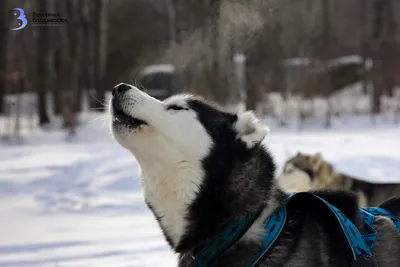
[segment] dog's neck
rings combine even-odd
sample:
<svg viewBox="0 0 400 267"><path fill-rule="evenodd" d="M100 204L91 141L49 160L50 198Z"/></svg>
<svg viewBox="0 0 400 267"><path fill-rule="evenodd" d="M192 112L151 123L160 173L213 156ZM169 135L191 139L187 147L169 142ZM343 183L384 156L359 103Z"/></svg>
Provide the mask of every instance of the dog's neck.
<svg viewBox="0 0 400 267"><path fill-rule="evenodd" d="M200 166L196 163L185 160L180 161L175 163L158 161L154 162L143 158L138 158L143 185L144 192L146 203L155 215L166 238L172 248L176 247L183 235L188 224L186 217L188 208L195 198L199 190L204 175Z"/></svg>
<svg viewBox="0 0 400 267"><path fill-rule="evenodd" d="M172 248L177 252L191 252L196 248L203 247L215 237L228 221L242 218L250 213L256 214L260 207L264 205L265 209L259 222L254 225L248 232L247 239L252 240L261 237L262 229L261 222L270 215L282 199L283 193L275 183L273 177L274 166L265 162L266 168L272 168L271 177L266 177L266 173L262 171L252 177L248 176L235 179L229 178L224 174L217 175L203 172L203 162L194 160L186 160L171 164L171 162L154 161L137 157L141 170L141 174L146 202L155 215L166 238ZM209 180L220 181L220 184L209 183ZM239 170L245 166L238 165L233 171Z"/></svg>

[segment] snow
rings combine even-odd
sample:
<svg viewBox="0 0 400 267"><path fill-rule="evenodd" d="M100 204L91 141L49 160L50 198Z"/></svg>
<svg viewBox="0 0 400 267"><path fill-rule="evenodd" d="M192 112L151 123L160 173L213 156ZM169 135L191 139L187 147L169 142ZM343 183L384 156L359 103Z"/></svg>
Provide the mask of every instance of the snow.
<svg viewBox="0 0 400 267"><path fill-rule="evenodd" d="M325 160L332 163L337 171L345 173L361 180L377 184L382 183L400 183L400 156L398 152L400 145L399 137L400 135L400 127L392 127L388 126L377 129L372 128L357 129L357 125L348 125L348 130L342 130L338 129L329 131L311 130L300 132L277 132L274 136L273 128L270 139L267 143L279 165L278 172L281 171L282 163L288 158L299 152L311 154L321 152Z"/></svg>
<svg viewBox="0 0 400 267"><path fill-rule="evenodd" d="M141 75L145 76L153 73L163 72L166 73L172 73L175 71L175 67L173 65L169 64L157 64L155 65L151 65L147 67L146 67L141 71Z"/></svg>
<svg viewBox="0 0 400 267"><path fill-rule="evenodd" d="M65 135L60 131L43 132L39 130L35 136L28 137L22 145L0 143L0 212L1 216L0 225L1 232L0 243L0 266L8 267L37 266L97 266L176 266L176 256L169 250L156 222L143 202L136 161L129 152L119 146L112 140L104 121L96 120L80 128L78 136L69 142L65 142Z"/></svg>
<svg viewBox="0 0 400 267"><path fill-rule="evenodd" d="M8 113L15 114L17 113L17 111L21 114L30 114L34 108L35 108L37 103L37 99L36 94L30 93L23 93L19 94L9 94L5 95L4 100L3 99L5 105L4 110L8 112ZM15 103L19 103L18 105Z"/></svg>
<svg viewBox="0 0 400 267"><path fill-rule="evenodd" d="M107 120L93 120L92 115L85 115L86 123L79 128L77 137L67 141L63 132L58 130L42 131L36 130L23 136L23 144L0 143L0 230L0 267L81 267L176 266L176 256L169 249L154 218L144 203L141 191L141 182L137 175L138 165L131 153L121 147L111 138L107 126ZM306 130L299 132L295 121L291 121L288 128L279 128L276 122L269 117L265 120L271 129L270 135L265 139L265 143L273 154L278 164L280 170L285 159L300 151L304 153L322 152L323 156L334 164L337 169L365 180L376 182L399 182L400 162L399 146L400 127L393 125L391 121L377 120L377 126L371 126L368 117L349 117L345 119L335 119L331 130L323 130L319 121L308 124Z"/></svg>
<svg viewBox="0 0 400 267"><path fill-rule="evenodd" d="M287 116L291 117L298 116L299 112L308 112L316 118L324 118L328 109L328 102L326 98L318 97L314 97L310 99L305 99L298 95L289 95L286 101L282 94L274 92L266 94L265 97L266 101L259 106L267 113L279 117ZM357 114L369 114L371 109L371 100L370 95L363 93L363 85L361 82L357 82L344 88L329 97L329 101L333 104L331 109L334 114L344 115L347 116ZM396 87L392 97L383 94L381 97L382 112L387 116L393 116L394 113L399 113L400 107L400 88ZM367 91L372 90L372 84L368 84Z"/></svg>
<svg viewBox="0 0 400 267"><path fill-rule="evenodd" d="M241 53L238 53L234 55L233 59L236 64L242 64L246 61L246 57L245 55Z"/></svg>
<svg viewBox="0 0 400 267"><path fill-rule="evenodd" d="M329 65L330 66L335 66L351 64L361 64L363 63L363 59L361 56L357 55L349 55L340 57L330 60Z"/></svg>
<svg viewBox="0 0 400 267"><path fill-rule="evenodd" d="M335 58L328 61L328 66L332 67L344 65L355 64L359 64L359 65L363 64L363 58L359 55L348 55L336 58ZM293 58L289 58L284 60L283 62L284 66L309 66L311 63L311 59L306 57L295 57ZM371 58L366 58L365 63L365 65L367 69L371 69L373 65L373 62Z"/></svg>
<svg viewBox="0 0 400 267"><path fill-rule="evenodd" d="M291 58L283 60L284 66L306 66L310 65L311 61L309 58L303 57L295 57L297 58Z"/></svg>

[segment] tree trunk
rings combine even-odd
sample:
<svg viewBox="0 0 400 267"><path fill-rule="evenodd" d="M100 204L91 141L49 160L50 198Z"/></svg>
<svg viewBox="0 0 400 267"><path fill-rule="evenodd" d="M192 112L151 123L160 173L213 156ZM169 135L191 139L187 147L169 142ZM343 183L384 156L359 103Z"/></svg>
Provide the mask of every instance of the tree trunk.
<svg viewBox="0 0 400 267"><path fill-rule="evenodd" d="M257 77L258 75L253 73L247 72L248 80L248 84L247 88L245 106L246 104L246 110L256 110L257 98L257 92L260 90L257 88L258 82L259 84Z"/></svg>
<svg viewBox="0 0 400 267"><path fill-rule="evenodd" d="M389 50L388 52L388 47L392 47L394 42L394 30L393 19L391 14L392 0L375 0L373 4L373 33L372 40L373 58L374 62L373 67L373 82L374 86L371 98L372 108L372 114L375 115L381 112L381 103L380 99L384 91L389 89L386 87L390 85L389 79L390 70L386 69L390 64L389 62L393 60L393 56Z"/></svg>
<svg viewBox="0 0 400 267"><path fill-rule="evenodd" d="M166 6L168 11L169 29L169 39L171 46L175 41L176 43L177 24L176 13L176 8L174 4L173 0L165 0L166 2Z"/></svg>
<svg viewBox="0 0 400 267"><path fill-rule="evenodd" d="M66 27L64 27L61 33L61 38L63 46L61 53L61 71L59 77L59 86L62 90L62 105L63 127L69 130L69 135L74 135L75 133L78 122L76 106L76 95L79 94L79 83L82 46L82 26L81 28L82 11L81 6L82 2L77 0L73 0L65 3L68 16L71 19Z"/></svg>
<svg viewBox="0 0 400 267"><path fill-rule="evenodd" d="M49 33L47 27L41 27L40 31L38 31L38 46L37 69L37 76L36 85L38 104L37 102L39 121L39 125L44 126L50 122L47 109L47 101L46 94L48 91L49 82L48 81L48 64L49 38ZM48 9L47 4L47 0L39 0L38 5L39 11L45 13Z"/></svg>
<svg viewBox="0 0 400 267"><path fill-rule="evenodd" d="M17 139L21 138L20 137L21 131L21 113L20 115L21 107L21 94L24 90L24 77L26 80L25 72L20 67L19 71L19 75L17 83L18 92L17 90L16 94L17 92L17 97L15 105L16 108L15 121L13 132L13 136Z"/></svg>
<svg viewBox="0 0 400 267"><path fill-rule="evenodd" d="M96 108L97 102L95 98L95 93L93 96L93 91L96 87L96 73L97 64L96 66L97 54L96 50L97 48L97 43L96 39L97 35L96 9L96 3L92 1L88 1L84 3L83 14L83 20L85 21L86 29L86 33L84 34L85 42L84 53L87 61L85 65L86 71L85 83L88 94L89 107L93 109Z"/></svg>
<svg viewBox="0 0 400 267"><path fill-rule="evenodd" d="M60 89L57 85L57 76L60 72L60 43L59 45L60 32L59 30L55 31L53 29L49 29L49 36L50 40L48 50L48 71L46 74L49 84L50 93L51 93L52 108L51 112L55 115L60 115L62 106L61 102ZM60 1L56 1L50 0L47 7L49 13L55 13L60 11ZM34 27L37 28L42 28L40 27Z"/></svg>
<svg viewBox="0 0 400 267"><path fill-rule="evenodd" d="M378 58L374 58L374 68L372 77L373 83L373 88L371 92L372 115L376 115L380 113L381 109L381 105L380 98L382 95L382 89L384 86L383 78L381 73L382 67L382 60Z"/></svg>
<svg viewBox="0 0 400 267"><path fill-rule="evenodd" d="M367 65L368 50L367 31L367 1L369 0L359 0L360 2L360 8L361 18L360 23L362 30L361 50L362 52L363 65L362 69L363 71L362 76L363 80L362 81L363 93L366 94L368 93L367 87L368 85L369 69Z"/></svg>
<svg viewBox="0 0 400 267"><path fill-rule="evenodd" d="M4 102L4 96L6 91L7 81L7 65L8 41L9 31L7 21L8 23L8 13L7 0L2 0L4 1L0 1L0 10L2 19L0 21L0 77L0 115L4 110L3 106Z"/></svg>
<svg viewBox="0 0 400 267"><path fill-rule="evenodd" d="M220 91L222 90L221 85L221 75L219 51L219 29L218 24L220 16L220 12L222 1L220 0L216 0L211 2L210 7L211 14L210 15L210 25L211 23L210 31L211 43L210 47L211 51L210 56L211 63L209 67L208 78L209 85L213 88L212 92L214 98L221 102L223 93Z"/></svg>
<svg viewBox="0 0 400 267"><path fill-rule="evenodd" d="M96 2L96 44L97 52L95 57L96 67L95 73L96 81L96 97L97 99L96 104L96 108L104 108L102 101L104 101L105 93L106 89L104 84L105 72L106 74L107 54L108 48L107 44L108 18L108 0L100 0Z"/></svg>
<svg viewBox="0 0 400 267"><path fill-rule="evenodd" d="M88 63L87 67L88 69L88 82L87 80L88 86L88 97L90 104L90 108L96 108L97 104L95 91L94 91L96 87L97 71L96 72L97 67L96 63L97 57L97 51L96 53L97 43L96 38L97 34L96 31L97 27L97 23L95 19L96 17L96 12L97 12L95 3L89 1L88 12L88 17L91 19L88 19L88 35L87 39L88 41L87 45Z"/></svg>
<svg viewBox="0 0 400 267"><path fill-rule="evenodd" d="M397 46L398 46L397 41L397 23L394 17L394 11L393 0L386 0L386 10L385 14L386 22L386 36L384 44L384 47L382 52L384 61L384 71L383 69L385 84L384 93L390 97L393 97L394 93L395 81L395 77L397 74Z"/></svg>
<svg viewBox="0 0 400 267"><path fill-rule="evenodd" d="M327 108L325 124L325 128L330 128L332 123L332 107L330 98L333 91L332 86L330 73L328 67L328 61L331 56L331 36L330 13L330 0L322 0L322 12L323 34L322 57L324 66L323 77L323 85L325 88Z"/></svg>
<svg viewBox="0 0 400 267"><path fill-rule="evenodd" d="M52 90L53 96L53 111L55 115L61 115L62 111L62 103L61 99L62 97L62 93L61 89L58 85L54 85ZM62 52L60 48L57 48L54 52L54 62L53 60L56 80L59 79L59 75L63 75L61 72L61 54Z"/></svg>
<svg viewBox="0 0 400 267"><path fill-rule="evenodd" d="M397 101L396 109L395 111L394 122L395 124L399 124L400 122L400 90L399 90L395 91L395 92L394 96Z"/></svg>

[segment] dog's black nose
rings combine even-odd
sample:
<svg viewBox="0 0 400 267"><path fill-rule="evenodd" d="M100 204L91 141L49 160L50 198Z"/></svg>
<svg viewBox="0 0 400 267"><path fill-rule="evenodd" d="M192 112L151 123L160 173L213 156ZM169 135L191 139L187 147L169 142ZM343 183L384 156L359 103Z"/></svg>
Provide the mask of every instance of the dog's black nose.
<svg viewBox="0 0 400 267"><path fill-rule="evenodd" d="M128 90L132 87L127 84L121 83L117 85L113 88L112 93L113 98L115 95L116 97L116 95Z"/></svg>

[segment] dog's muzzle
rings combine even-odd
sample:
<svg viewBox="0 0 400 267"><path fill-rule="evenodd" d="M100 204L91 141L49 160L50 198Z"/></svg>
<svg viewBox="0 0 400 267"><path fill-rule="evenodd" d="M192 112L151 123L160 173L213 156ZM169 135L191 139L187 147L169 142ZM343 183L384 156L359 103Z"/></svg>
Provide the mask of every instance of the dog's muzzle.
<svg viewBox="0 0 400 267"><path fill-rule="evenodd" d="M111 102L112 108L112 118L113 124L118 125L123 125L129 128L136 128L142 125L148 125L145 121L134 117L128 114L124 109L123 101L127 101L126 98L123 98L124 94L132 88L132 86L122 83L115 86L112 91L112 98Z"/></svg>
<svg viewBox="0 0 400 267"><path fill-rule="evenodd" d="M126 91L133 88L129 85L124 83L121 83L117 85L113 88L112 93L112 95L114 98Z"/></svg>

